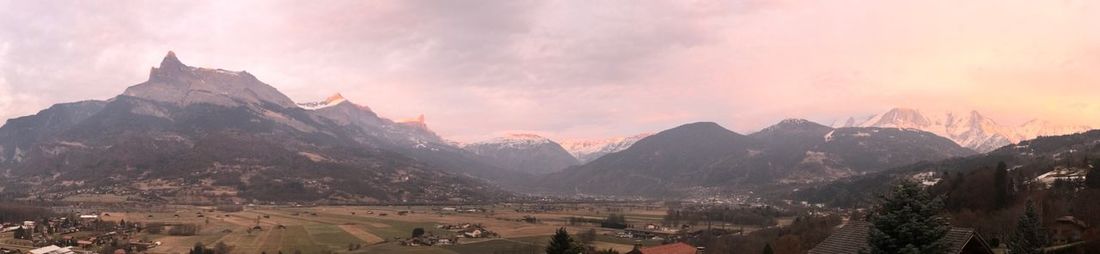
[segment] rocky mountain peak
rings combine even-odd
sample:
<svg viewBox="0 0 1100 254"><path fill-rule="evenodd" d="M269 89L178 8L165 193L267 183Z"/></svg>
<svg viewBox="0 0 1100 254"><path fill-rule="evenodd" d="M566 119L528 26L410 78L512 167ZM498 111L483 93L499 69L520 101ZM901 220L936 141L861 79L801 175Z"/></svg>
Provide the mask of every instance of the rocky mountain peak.
<svg viewBox="0 0 1100 254"><path fill-rule="evenodd" d="M182 63L174 52L170 51L161 62L159 67L152 68L148 81L127 88L123 95L156 101L171 103L183 106L195 104L209 104L225 106L258 105L267 103L286 108L296 107L295 103L276 89L258 80L255 76L243 71L238 72L219 69L198 68L188 66Z"/></svg>

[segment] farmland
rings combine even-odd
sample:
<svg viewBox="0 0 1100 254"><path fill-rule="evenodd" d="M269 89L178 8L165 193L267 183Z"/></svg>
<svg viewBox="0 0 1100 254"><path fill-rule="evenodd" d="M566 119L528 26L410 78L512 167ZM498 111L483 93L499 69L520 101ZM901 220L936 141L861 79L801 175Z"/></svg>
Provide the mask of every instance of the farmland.
<svg viewBox="0 0 1100 254"><path fill-rule="evenodd" d="M610 211L625 214L630 223L641 225L660 222L664 209L656 206L571 205L552 211L518 212L520 205L500 204L498 205L466 206L467 212L445 210L440 206L328 206L306 207L278 206L247 206L243 211L221 212L210 207L192 206L170 206L147 212L119 212L103 211L103 220L120 221L131 223L176 225L187 224L200 225L196 235L184 236L144 232L134 234L133 238L159 242L159 246L150 249L149 253L187 253L197 242L209 246L220 243L230 246L233 253L453 253L539 253L553 232L562 226L574 234L596 228L598 236L592 244L602 249L613 248L623 252L628 251L634 244L655 245L658 241L639 241L615 237L616 231L583 224L569 225L568 217L603 218ZM421 228L431 235L453 238L455 232L437 228L438 225L477 224L500 235L492 238L458 238L457 244L440 246L402 246L401 240L409 237L414 228ZM537 221L524 221L527 216L534 217Z"/></svg>

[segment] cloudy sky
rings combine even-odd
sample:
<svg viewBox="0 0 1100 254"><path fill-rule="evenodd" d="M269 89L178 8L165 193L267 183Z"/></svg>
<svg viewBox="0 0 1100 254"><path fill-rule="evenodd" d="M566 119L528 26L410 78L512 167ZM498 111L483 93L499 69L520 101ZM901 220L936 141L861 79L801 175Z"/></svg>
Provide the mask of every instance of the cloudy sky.
<svg viewBox="0 0 1100 254"><path fill-rule="evenodd" d="M894 106L913 107L933 112L978 110L1005 124L1017 124L1034 117L1062 123L1100 125L1100 2L1079 0L867 1L860 0L604 1L130 1L0 1L0 119L31 114L54 103L114 97L129 86L143 81L169 49L189 65L248 71L300 102L320 99L337 92L388 117L398 119L425 113L429 126L447 137L465 142L507 132L535 132L558 138L593 138L655 131L694 121L714 121L741 133L752 132L785 118L804 118L828 124L837 119L883 112Z"/></svg>

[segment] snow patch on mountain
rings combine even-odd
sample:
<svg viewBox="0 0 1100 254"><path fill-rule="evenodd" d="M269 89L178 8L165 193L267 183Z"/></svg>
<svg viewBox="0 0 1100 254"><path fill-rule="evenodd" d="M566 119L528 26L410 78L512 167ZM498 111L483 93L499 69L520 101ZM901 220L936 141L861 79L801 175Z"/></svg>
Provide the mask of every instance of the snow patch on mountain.
<svg viewBox="0 0 1100 254"><path fill-rule="evenodd" d="M465 146L493 145L504 148L526 148L552 143L554 141L536 134L524 133L512 133L499 137L497 137L484 141L468 144Z"/></svg>
<svg viewBox="0 0 1100 254"><path fill-rule="evenodd" d="M636 142L653 134L651 133L645 133L627 137L619 137L600 139L576 140L571 140L560 142L563 148L583 163L586 163L608 154L613 153L627 149Z"/></svg>
<svg viewBox="0 0 1100 254"><path fill-rule="evenodd" d="M949 139L964 147L980 152L988 152L1000 147L1041 136L1062 135L1082 132L1092 129L1086 126L1059 126L1046 121L1034 120L1015 127L1002 125L976 111L963 114L948 112L941 114L926 114L920 110L907 108L895 108L885 113L865 118L850 117L846 121L834 123L834 127L870 127L912 129L926 131Z"/></svg>
<svg viewBox="0 0 1100 254"><path fill-rule="evenodd" d="M313 102L298 103L297 105L303 109L312 110L316 110L334 106L347 101L339 92L321 101Z"/></svg>

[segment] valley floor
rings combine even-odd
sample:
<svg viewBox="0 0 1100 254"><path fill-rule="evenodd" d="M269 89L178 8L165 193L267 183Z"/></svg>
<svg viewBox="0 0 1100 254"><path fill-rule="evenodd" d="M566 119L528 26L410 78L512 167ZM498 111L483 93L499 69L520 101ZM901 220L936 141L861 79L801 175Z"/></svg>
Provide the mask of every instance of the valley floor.
<svg viewBox="0 0 1100 254"><path fill-rule="evenodd" d="M659 224L665 210L657 207L611 208L600 205L575 205L562 211L536 212L516 212L516 205L489 205L476 207L484 211L471 213L445 212L439 207L416 206L410 207L333 206L317 207L249 207L240 212L210 212L209 207L174 206L162 212L106 212L110 216L102 216L104 220L148 223L183 224L196 224L202 228L195 236L171 236L164 234L140 233L133 238L161 242L160 246L151 249L148 253L187 253L199 241L209 247L220 242L232 246L233 253L322 253L328 251L339 253L507 253L540 253L555 230L564 226L573 234L596 228L598 236L593 244L601 249L613 249L623 252L629 251L634 244L657 245L658 241L640 241L616 237L616 231L588 226L568 226L568 217L604 218L610 208L617 213L623 213L632 224L643 225L650 223ZM447 237L453 236L455 232L437 228L438 224L481 224L484 228L500 235L495 238L458 238L458 244L443 246L402 246L399 241L410 236L414 228L422 228L431 234ZM538 218L538 223L523 222L524 215ZM248 232L258 223L262 230ZM349 250L350 245L361 245L361 249ZM397 215L404 210L406 215Z"/></svg>

